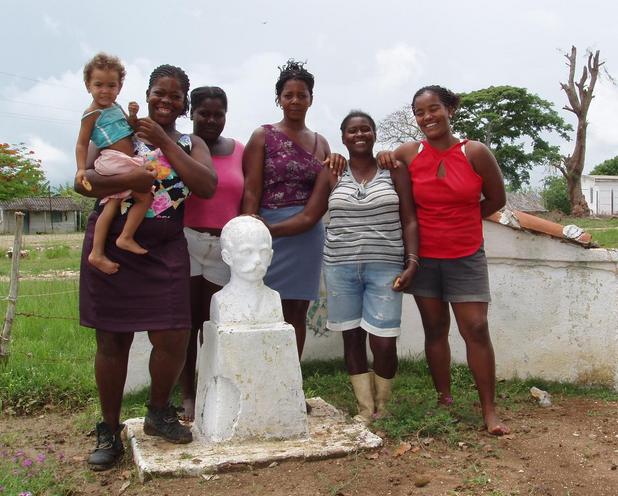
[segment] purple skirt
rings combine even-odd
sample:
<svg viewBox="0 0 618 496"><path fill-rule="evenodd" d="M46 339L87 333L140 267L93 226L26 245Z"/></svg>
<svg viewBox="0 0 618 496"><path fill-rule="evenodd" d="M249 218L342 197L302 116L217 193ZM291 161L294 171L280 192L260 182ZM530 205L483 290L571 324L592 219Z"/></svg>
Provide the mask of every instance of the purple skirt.
<svg viewBox="0 0 618 496"><path fill-rule="evenodd" d="M109 276L89 264L87 258L92 248L94 227L98 214L94 211L89 218L84 239L80 272L80 322L83 326L111 332L128 332L158 330L182 330L191 329L189 287L189 258L181 220L145 218L139 227L135 236L136 241L149 252L144 255L137 255L116 247L115 241L123 226L126 216L117 216L112 224L106 243L105 252L108 258L120 264L118 272Z"/></svg>

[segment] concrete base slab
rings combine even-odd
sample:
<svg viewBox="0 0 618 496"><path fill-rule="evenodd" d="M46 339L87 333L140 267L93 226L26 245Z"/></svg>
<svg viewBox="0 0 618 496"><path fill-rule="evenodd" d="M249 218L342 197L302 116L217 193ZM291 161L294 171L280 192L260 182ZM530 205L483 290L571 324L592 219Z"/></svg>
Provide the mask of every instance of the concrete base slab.
<svg viewBox="0 0 618 496"><path fill-rule="evenodd" d="M207 444L196 441L190 444L180 445L171 444L157 437L148 436L143 433L143 418L126 420L126 434L129 439L140 480L144 481L153 476L197 476L201 474L233 470L240 465L264 466L276 461L292 459L319 459L344 456L355 451L380 447L383 440L371 432L361 424L352 420L334 407L320 398L313 398L306 400L313 409L308 416L309 438L275 441L256 441L239 444L224 443L216 444Z"/></svg>

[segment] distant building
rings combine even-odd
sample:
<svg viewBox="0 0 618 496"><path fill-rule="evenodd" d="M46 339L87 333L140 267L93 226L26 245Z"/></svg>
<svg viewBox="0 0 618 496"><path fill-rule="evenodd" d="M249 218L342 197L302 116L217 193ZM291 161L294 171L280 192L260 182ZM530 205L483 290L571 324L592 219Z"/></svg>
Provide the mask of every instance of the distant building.
<svg viewBox="0 0 618 496"><path fill-rule="evenodd" d="M543 200L540 194L531 190L530 192L507 192L506 207L507 208L512 211L519 211L532 214L546 212L548 212L544 205Z"/></svg>
<svg viewBox="0 0 618 496"><path fill-rule="evenodd" d="M0 233L5 234L15 233L15 212L19 211L24 213L24 234L77 232L79 224L80 208L72 199L63 197L34 197L32 198L22 198L6 201L0 201Z"/></svg>
<svg viewBox="0 0 618 496"><path fill-rule="evenodd" d="M618 214L618 176L600 175L581 175L581 182L582 192L586 200L591 211L595 215L611 215Z"/></svg>

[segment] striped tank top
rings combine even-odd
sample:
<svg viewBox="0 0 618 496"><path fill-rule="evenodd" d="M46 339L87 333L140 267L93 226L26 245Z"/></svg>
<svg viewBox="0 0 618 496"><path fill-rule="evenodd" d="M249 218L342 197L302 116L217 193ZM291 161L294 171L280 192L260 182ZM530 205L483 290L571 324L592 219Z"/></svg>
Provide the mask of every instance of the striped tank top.
<svg viewBox="0 0 618 496"><path fill-rule="evenodd" d="M358 183L348 168L329 196L329 209L330 221L327 227L324 256L324 264L364 263L373 262L390 263L402 265L404 253L401 224L399 214L399 197L393 186L389 171L379 169L373 179L366 183Z"/></svg>

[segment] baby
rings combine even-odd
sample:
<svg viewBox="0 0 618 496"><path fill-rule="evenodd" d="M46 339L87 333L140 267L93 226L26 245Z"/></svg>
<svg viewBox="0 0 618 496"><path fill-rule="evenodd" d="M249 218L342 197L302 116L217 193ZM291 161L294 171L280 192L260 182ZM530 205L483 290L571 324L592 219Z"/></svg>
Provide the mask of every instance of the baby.
<svg viewBox="0 0 618 496"><path fill-rule="evenodd" d="M115 101L122 87L125 75L125 69L118 58L99 52L84 68L84 83L93 100L83 115L76 147L77 181L87 190L93 189L85 176L88 148L91 139L102 152L93 165L100 175L112 175L125 173L145 165L144 158L134 156L132 136L137 123L138 104L134 101L128 104L129 116ZM104 249L106 240L112 221L119 211L122 200L131 196L134 204L129 208L126 221L122 231L116 240L116 246L137 254L144 254L148 252L136 242L133 237L152 202L152 194L125 191L100 200L104 207L95 224L93 246L88 258L89 263L107 274L112 274L118 271L119 265L106 257Z"/></svg>

